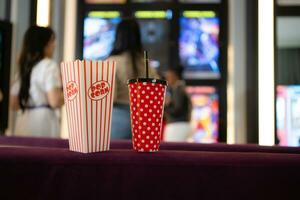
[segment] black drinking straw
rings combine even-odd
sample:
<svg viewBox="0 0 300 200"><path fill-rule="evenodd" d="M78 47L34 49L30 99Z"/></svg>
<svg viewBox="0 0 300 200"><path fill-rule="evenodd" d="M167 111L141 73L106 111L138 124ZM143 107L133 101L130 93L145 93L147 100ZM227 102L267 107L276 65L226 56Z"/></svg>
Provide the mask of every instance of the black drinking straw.
<svg viewBox="0 0 300 200"><path fill-rule="evenodd" d="M147 51L144 51L144 61L146 73L146 78L149 78L149 70L148 67L149 69L148 64L149 62L148 55Z"/></svg>

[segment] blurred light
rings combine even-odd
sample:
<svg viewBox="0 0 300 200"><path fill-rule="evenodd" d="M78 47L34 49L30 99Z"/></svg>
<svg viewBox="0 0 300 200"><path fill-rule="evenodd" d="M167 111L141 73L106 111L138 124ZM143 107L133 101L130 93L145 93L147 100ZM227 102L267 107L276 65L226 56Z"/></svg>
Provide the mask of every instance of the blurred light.
<svg viewBox="0 0 300 200"><path fill-rule="evenodd" d="M46 27L50 25L50 0L37 0L37 8L36 23L39 27L40 26Z"/></svg>
<svg viewBox="0 0 300 200"><path fill-rule="evenodd" d="M168 19L172 19L173 14L171 10L167 10L166 13L166 18Z"/></svg>
<svg viewBox="0 0 300 200"><path fill-rule="evenodd" d="M150 60L149 62L151 67L156 68L154 69L158 69L160 66L160 62L156 60Z"/></svg>
<svg viewBox="0 0 300 200"><path fill-rule="evenodd" d="M90 17L106 18L116 18L120 17L120 12L116 11L91 11L93 12L89 12L88 15Z"/></svg>
<svg viewBox="0 0 300 200"><path fill-rule="evenodd" d="M135 17L140 19L144 18L143 19L147 18L150 19L156 18L157 19L170 19L170 16L172 19L172 12L171 10L163 11L159 10L161 11L136 11L135 13Z"/></svg>
<svg viewBox="0 0 300 200"><path fill-rule="evenodd" d="M258 29L258 70L259 110L259 145L274 145L275 139L275 129L274 94L274 29L274 0L259 0L258 3L258 22L259 20Z"/></svg>
<svg viewBox="0 0 300 200"><path fill-rule="evenodd" d="M235 118L234 112L235 114L234 105L234 91L233 80L234 56L233 49L232 45L228 45L228 74L227 93L227 143L229 144L233 144L237 141L235 141L234 122L234 116Z"/></svg>
<svg viewBox="0 0 300 200"><path fill-rule="evenodd" d="M213 11L184 11L183 14L184 17L189 18L212 18L216 16L216 13Z"/></svg>
<svg viewBox="0 0 300 200"><path fill-rule="evenodd" d="M76 26L77 16L76 12L77 8L77 1L71 0L65 0L65 4L64 29L64 38L65 38L63 46L64 46L63 59L65 61L72 60L70 61L75 60L76 40Z"/></svg>
<svg viewBox="0 0 300 200"><path fill-rule="evenodd" d="M126 0L85 0L85 3L92 4L117 4L122 3L122 4L126 3Z"/></svg>
<svg viewBox="0 0 300 200"><path fill-rule="evenodd" d="M65 0L64 17L64 40L63 47L64 45L63 56L63 61L73 61L77 58L75 56L76 44L76 37L75 39L76 34L77 8L77 1L73 0ZM68 134L67 119L66 109L64 105L62 108L61 135L62 138L68 138L69 132Z"/></svg>

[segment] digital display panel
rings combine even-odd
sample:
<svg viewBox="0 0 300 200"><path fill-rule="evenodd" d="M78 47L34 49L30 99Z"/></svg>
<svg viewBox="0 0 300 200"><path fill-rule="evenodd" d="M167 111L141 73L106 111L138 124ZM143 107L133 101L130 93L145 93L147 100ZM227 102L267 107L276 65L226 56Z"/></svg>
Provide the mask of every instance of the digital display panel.
<svg viewBox="0 0 300 200"><path fill-rule="evenodd" d="M184 3L221 3L221 0L179 0L179 2Z"/></svg>
<svg viewBox="0 0 300 200"><path fill-rule="evenodd" d="M192 104L191 123L193 131L192 139L190 137L191 142L208 143L214 143L218 141L218 137L219 113L219 98L215 87L207 86L187 86L186 91L189 95L191 99Z"/></svg>
<svg viewBox="0 0 300 200"><path fill-rule="evenodd" d="M219 58L220 54L219 41L220 21L215 12L213 11L184 11L180 17L179 52L180 62L184 68L183 77L185 79L219 79L221 75L220 74L220 69Z"/></svg>
<svg viewBox="0 0 300 200"><path fill-rule="evenodd" d="M107 58L110 54L113 48L113 45L115 40L115 36L116 28L118 24L121 20L120 16L120 12L116 11L93 11L88 13L84 20L84 28L83 33L84 31L83 52L83 58L89 60L103 60Z"/></svg>
<svg viewBox="0 0 300 200"><path fill-rule="evenodd" d="M166 70L169 66L169 54L170 40L169 36L170 32L170 25L169 21L172 17L172 12L169 10L165 11L136 11L135 16L138 20L141 30L141 36L144 49L148 51L150 60L150 66L156 69L161 72Z"/></svg>
<svg viewBox="0 0 300 200"><path fill-rule="evenodd" d="M122 4L126 3L126 0L85 0L86 3L91 4Z"/></svg>
<svg viewBox="0 0 300 200"><path fill-rule="evenodd" d="M160 2L170 2L173 0L132 0L132 2L139 3L145 3Z"/></svg>
<svg viewBox="0 0 300 200"><path fill-rule="evenodd" d="M279 145L286 146L300 146L300 85L292 85L288 86L280 85L275 89L277 90L276 105L276 115L277 137L279 140Z"/></svg>
<svg viewBox="0 0 300 200"><path fill-rule="evenodd" d="M2 69L3 59L3 34L1 30L0 31L0 73Z"/></svg>

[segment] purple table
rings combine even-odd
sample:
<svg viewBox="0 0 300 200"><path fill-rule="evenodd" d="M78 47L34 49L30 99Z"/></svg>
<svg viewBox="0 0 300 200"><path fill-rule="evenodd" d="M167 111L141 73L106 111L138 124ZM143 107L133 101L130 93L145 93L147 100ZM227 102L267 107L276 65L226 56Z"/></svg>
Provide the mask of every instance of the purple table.
<svg viewBox="0 0 300 200"><path fill-rule="evenodd" d="M167 142L169 143L162 143L160 150L173 150L196 151L206 151L229 152L257 152L280 153L293 153L300 154L300 148L291 147L273 146L260 146L255 144L239 145L240 144L230 145L221 143L213 144L184 143L177 143L173 142L173 143ZM40 147L68 148L68 140L58 139L42 138L24 137L0 137L0 144L7 145L27 146ZM132 145L130 140L115 140L111 142L111 149L132 149Z"/></svg>
<svg viewBox="0 0 300 200"><path fill-rule="evenodd" d="M54 139L14 138L8 138L0 137L0 199L28 199L32 200L39 199L85 199L89 200L98 199L224 199L290 199L299 195L300 171L300 148L268 147L260 147L256 145L233 145L217 144L213 145L174 143L163 143L161 151L154 153L137 153L131 150L130 141L116 141L111 143L112 150L104 153L81 154L69 151L67 141Z"/></svg>

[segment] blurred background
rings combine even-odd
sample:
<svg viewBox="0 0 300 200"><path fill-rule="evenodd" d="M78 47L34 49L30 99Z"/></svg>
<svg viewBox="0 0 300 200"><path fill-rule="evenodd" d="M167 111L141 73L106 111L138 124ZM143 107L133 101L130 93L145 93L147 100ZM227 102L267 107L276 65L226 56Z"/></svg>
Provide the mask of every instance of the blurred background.
<svg viewBox="0 0 300 200"><path fill-rule="evenodd" d="M150 66L155 68L162 76L169 67L183 66L182 76L186 83L186 91L190 96L192 103L191 125L193 126L193 142L211 143L224 142L231 144L238 143L255 143L266 145L300 146L300 28L300 0L135 0L0 0L0 86L4 97L0 105L0 134L13 135L15 113L9 111L8 100L10 84L17 71L17 60L20 52L23 36L28 27L35 24L42 26L51 26L56 34L56 50L54 56L56 62L79 59L100 60L106 59L112 50L116 27L123 17L133 17L137 19L141 29L142 41L145 49L149 52ZM67 138L67 132L65 114L61 112L62 125L61 138Z"/></svg>

